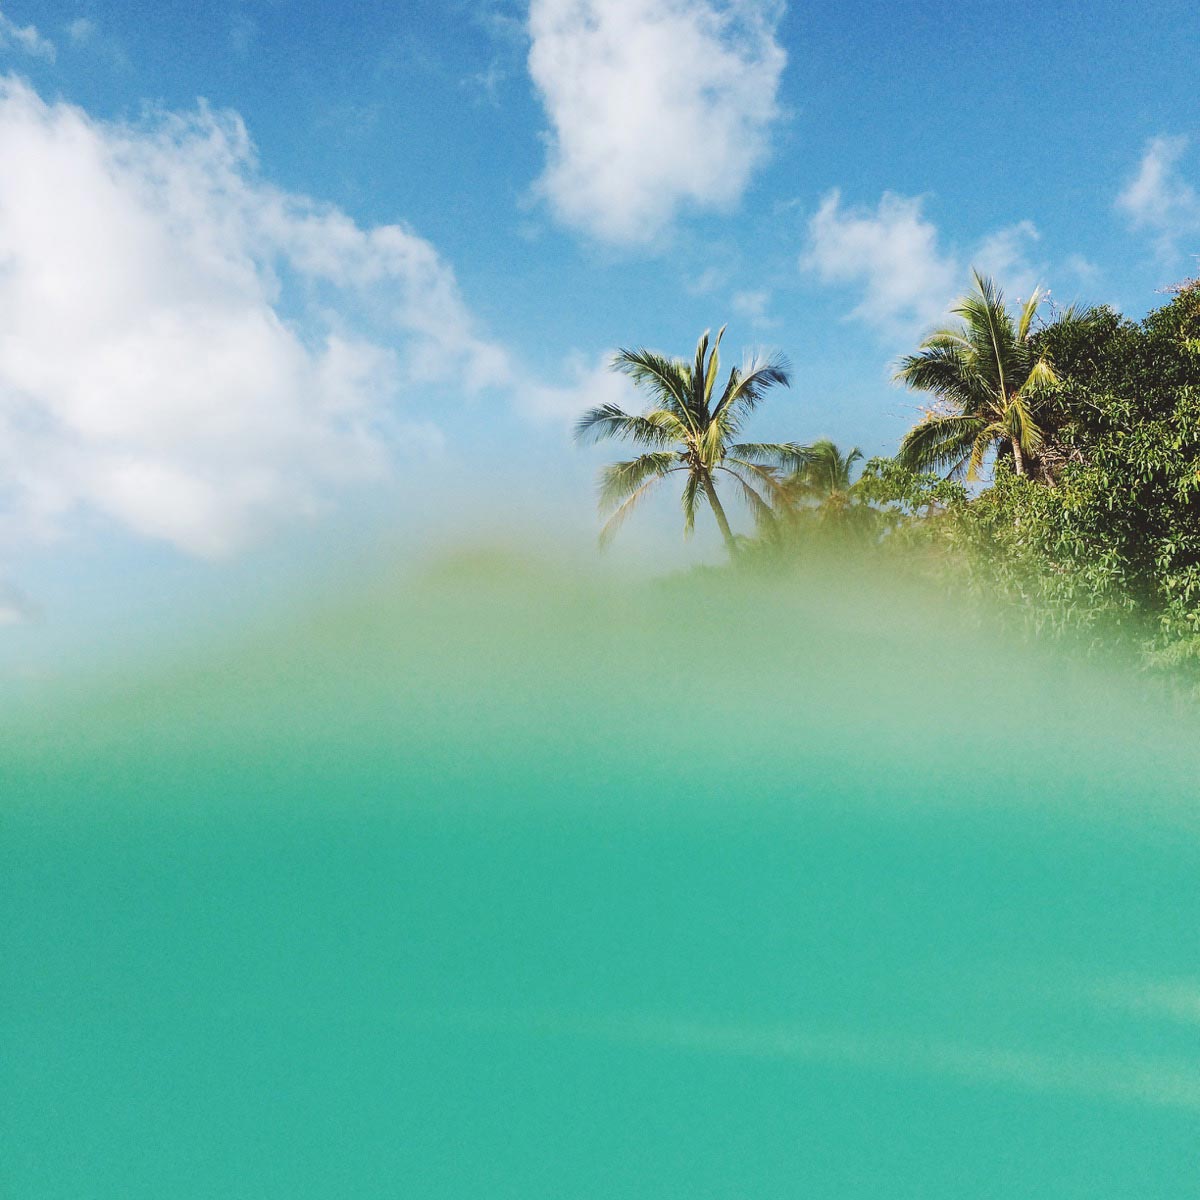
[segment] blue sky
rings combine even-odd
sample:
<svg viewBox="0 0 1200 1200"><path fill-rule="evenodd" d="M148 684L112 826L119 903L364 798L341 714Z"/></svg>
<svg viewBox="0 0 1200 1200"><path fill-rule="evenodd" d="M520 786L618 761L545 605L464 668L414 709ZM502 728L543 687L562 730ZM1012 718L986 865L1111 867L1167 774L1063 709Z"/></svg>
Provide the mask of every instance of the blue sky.
<svg viewBox="0 0 1200 1200"><path fill-rule="evenodd" d="M889 365L962 289L972 262L994 272L1015 296L1042 282L1060 299L1115 303L1134 316L1161 302L1157 289L1194 272L1200 244L1200 11L1194 3L995 3L955 9L916 3L822 5L755 0L449 0L445 3L72 3L0 0L0 154L0 313L0 607L6 656L132 626L205 598L283 587L337 545L364 556L381 540L407 549L438 535L521 527L581 545L594 529L590 479L600 454L573 450L565 430L582 405L622 394L602 364L615 345L642 344L686 354L703 328L729 321L728 347L784 351L794 363L794 387L761 416L760 434L801 439L829 435L872 452L891 450L913 416L913 401L888 383ZM668 501L630 523L623 553L687 561L713 545L679 548L677 518Z"/></svg>

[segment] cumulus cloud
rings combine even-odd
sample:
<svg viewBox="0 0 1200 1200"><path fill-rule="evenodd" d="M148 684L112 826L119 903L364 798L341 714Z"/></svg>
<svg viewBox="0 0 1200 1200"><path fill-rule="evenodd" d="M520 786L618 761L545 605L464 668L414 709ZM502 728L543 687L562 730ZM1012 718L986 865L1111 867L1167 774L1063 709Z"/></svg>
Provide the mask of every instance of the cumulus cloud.
<svg viewBox="0 0 1200 1200"><path fill-rule="evenodd" d="M561 386L538 385L523 391L521 403L526 414L533 418L552 422L573 423L586 409L608 403L639 409L643 407L628 378L611 370L612 353L607 353L597 360L589 360L581 356L574 357L567 363L568 384Z"/></svg>
<svg viewBox="0 0 1200 1200"><path fill-rule="evenodd" d="M431 245L400 225L363 229L342 212L263 182L246 131L237 117L200 108L189 115L167 114L137 126L103 123L64 103L46 104L25 82L0 78L0 308L6 314L0 339L0 548L58 535L81 513L203 556L236 549L280 521L316 509L331 488L382 473L397 445L435 441L426 418L406 426L393 402L407 390L424 394L436 383L469 390L509 378L505 352L477 334L451 271Z"/></svg>
<svg viewBox="0 0 1200 1200"><path fill-rule="evenodd" d="M845 207L837 188L825 196L808 226L808 244L800 265L825 283L861 287L862 297L850 315L873 326L886 336L909 338L944 318L951 303L965 290L971 265L994 277L1011 296L1029 296L1041 274L1028 255L1040 236L1032 222L1025 221L994 231L979 241L965 257L943 247L939 227L924 214L924 199L885 192L876 207Z"/></svg>
<svg viewBox="0 0 1200 1200"><path fill-rule="evenodd" d="M33 25L21 26L11 19L0 8L0 51L10 46L29 55L51 61L56 59L56 49L53 43L42 36Z"/></svg>
<svg viewBox="0 0 1200 1200"><path fill-rule="evenodd" d="M1184 177L1179 165L1189 147L1189 140L1182 136L1157 136L1148 142L1137 172L1117 197L1116 206L1125 216L1133 229L1151 234L1161 257L1171 259L1177 256L1180 238L1195 236L1200 242L1200 194Z"/></svg>
<svg viewBox="0 0 1200 1200"><path fill-rule="evenodd" d="M777 0L531 0L529 69L550 121L547 164L537 186L559 221L606 241L629 244L648 242L663 232L683 205L727 211L739 201L753 173L768 154L770 125L778 113L777 92L786 57L775 36L783 5Z"/></svg>
<svg viewBox="0 0 1200 1200"><path fill-rule="evenodd" d="M957 262L940 251L937 227L923 215L923 198L884 193L876 210L861 208L844 209L839 190L828 192L809 224L809 246L801 264L826 283L862 285L863 297L851 314L887 331L902 331L934 322L944 311L961 283Z"/></svg>

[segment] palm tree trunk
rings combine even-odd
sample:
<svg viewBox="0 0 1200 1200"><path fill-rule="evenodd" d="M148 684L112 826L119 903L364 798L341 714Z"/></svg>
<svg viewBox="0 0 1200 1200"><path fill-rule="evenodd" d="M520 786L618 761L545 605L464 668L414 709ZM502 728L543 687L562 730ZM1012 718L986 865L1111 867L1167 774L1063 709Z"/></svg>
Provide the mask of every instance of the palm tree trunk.
<svg viewBox="0 0 1200 1200"><path fill-rule="evenodd" d="M725 512L717 495L716 489L710 473L706 469L705 474L705 488L711 507L720 529L731 558L736 561L738 554L738 546L727 519Z"/></svg>
<svg viewBox="0 0 1200 1200"><path fill-rule="evenodd" d="M1018 475L1025 476L1026 472L1024 455L1019 442L1019 438L1015 436L1011 439L1011 444L1013 453L1015 470Z"/></svg>

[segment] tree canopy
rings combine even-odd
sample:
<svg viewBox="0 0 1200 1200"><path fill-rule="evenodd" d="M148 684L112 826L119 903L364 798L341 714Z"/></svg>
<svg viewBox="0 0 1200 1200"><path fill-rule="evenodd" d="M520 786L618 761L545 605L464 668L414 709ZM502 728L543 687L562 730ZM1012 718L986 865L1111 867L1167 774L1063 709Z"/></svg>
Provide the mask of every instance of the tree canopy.
<svg viewBox="0 0 1200 1200"><path fill-rule="evenodd" d="M651 406L637 416L610 405L591 410L579 424L579 437L627 439L646 450L639 458L605 467L600 484L608 537L651 485L678 471L682 480L686 532L691 530L699 501L707 500L731 549L754 548L741 563L804 566L806 548L841 546L878 555L880 570L914 570L933 576L943 586L1001 607L1032 632L1076 638L1086 645L1126 645L1148 666L1193 669L1200 686L1200 283L1190 282L1141 322L1108 308L1054 313L1044 321L1040 292L1011 313L993 282L975 274L973 291L954 308L962 324L933 333L899 365L898 379L933 396L937 406L906 435L895 458L872 458L831 441L760 443L739 441L743 422L771 389L788 382L784 364L771 361L732 371L723 389L716 388L719 342L703 337L691 364L643 351L621 351L614 364L650 396ZM721 478L731 482L755 519L755 537L735 540L716 490Z"/></svg>

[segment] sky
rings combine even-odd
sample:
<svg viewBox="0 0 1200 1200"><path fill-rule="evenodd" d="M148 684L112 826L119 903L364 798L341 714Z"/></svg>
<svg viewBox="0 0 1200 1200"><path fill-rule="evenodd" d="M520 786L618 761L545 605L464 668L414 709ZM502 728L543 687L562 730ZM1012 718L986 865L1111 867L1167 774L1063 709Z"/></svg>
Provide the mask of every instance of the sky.
<svg viewBox="0 0 1200 1200"><path fill-rule="evenodd" d="M233 3L0 0L0 660L10 676L64 652L280 593L379 551L410 555L442 538L522 538L568 546L592 543L594 471L606 452L574 448L569 426L590 403L638 400L605 366L615 347L642 345L685 356L702 330L728 323L727 358L780 351L792 362L793 385L764 408L755 433L773 441L830 437L873 454L891 452L917 412L914 399L891 384L891 363L945 313L977 265L1017 298L1044 284L1056 302L1110 303L1137 317L1163 301L1162 288L1195 273L1200 244L1200 9L1192 2L986 3L954 9L913 2L784 3L776 0L476 0L380 4L279 0ZM712 529L684 548L672 500L628 523L615 556L676 564L714 553Z"/></svg>

